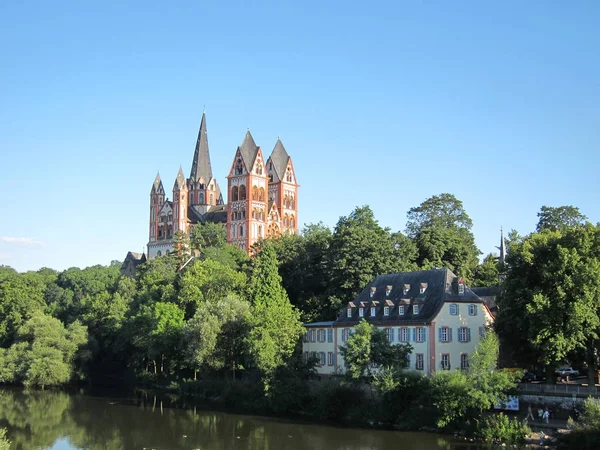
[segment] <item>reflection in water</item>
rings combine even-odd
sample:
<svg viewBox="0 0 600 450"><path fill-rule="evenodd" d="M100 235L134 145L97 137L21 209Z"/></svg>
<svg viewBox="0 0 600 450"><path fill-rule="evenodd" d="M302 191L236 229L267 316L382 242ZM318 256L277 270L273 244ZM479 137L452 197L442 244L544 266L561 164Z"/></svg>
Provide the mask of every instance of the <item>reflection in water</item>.
<svg viewBox="0 0 600 450"><path fill-rule="evenodd" d="M300 424L268 418L202 411L192 407L185 409L173 408L173 399L160 398L142 393L127 400L51 391L42 392L38 391L27 392L14 389L0 389L0 427L7 426L14 450L32 450L53 448L57 449L126 450L154 449L159 450L191 450L248 449L274 450L285 449L346 450L383 449L424 450L450 450L455 447L445 438L438 435L340 428L308 424Z"/></svg>

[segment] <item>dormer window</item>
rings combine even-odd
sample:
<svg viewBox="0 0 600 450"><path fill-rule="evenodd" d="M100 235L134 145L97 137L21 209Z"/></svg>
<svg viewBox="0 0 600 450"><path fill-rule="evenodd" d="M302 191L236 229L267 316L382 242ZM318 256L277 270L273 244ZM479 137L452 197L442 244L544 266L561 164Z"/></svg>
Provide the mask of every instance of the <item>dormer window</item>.
<svg viewBox="0 0 600 450"><path fill-rule="evenodd" d="M360 307L362 308L359 308L359 317L364 317L364 308Z"/></svg>
<svg viewBox="0 0 600 450"><path fill-rule="evenodd" d="M370 298L373 298L376 292L376 287L371 287L370 290Z"/></svg>
<svg viewBox="0 0 600 450"><path fill-rule="evenodd" d="M347 317L350 318L352 317L352 308L347 308Z"/></svg>
<svg viewBox="0 0 600 450"><path fill-rule="evenodd" d="M376 313L376 309L375 307L371 307L370 309L370 313L371 317L375 317Z"/></svg>
<svg viewBox="0 0 600 450"><path fill-rule="evenodd" d="M404 284L403 289L403 295L407 295L410 290L410 284Z"/></svg>
<svg viewBox="0 0 600 450"><path fill-rule="evenodd" d="M418 315L419 314L420 306L420 305L416 304L418 305L413 305L413 313L414 315Z"/></svg>
<svg viewBox="0 0 600 450"><path fill-rule="evenodd" d="M392 286L391 285L387 285L386 288L386 297L389 297L391 293L392 289Z"/></svg>
<svg viewBox="0 0 600 450"><path fill-rule="evenodd" d="M464 295L465 291L465 286L464 281L461 277L458 282L458 294L460 295Z"/></svg>
<svg viewBox="0 0 600 450"><path fill-rule="evenodd" d="M405 306L403 305L399 305L398 310L398 314L401 316L405 314Z"/></svg>
<svg viewBox="0 0 600 450"><path fill-rule="evenodd" d="M385 306L384 309L384 316L389 316L390 311L390 307L389 306Z"/></svg>
<svg viewBox="0 0 600 450"><path fill-rule="evenodd" d="M424 294L428 286L428 284L426 283L421 283L420 286L420 291L419 289L420 294Z"/></svg>

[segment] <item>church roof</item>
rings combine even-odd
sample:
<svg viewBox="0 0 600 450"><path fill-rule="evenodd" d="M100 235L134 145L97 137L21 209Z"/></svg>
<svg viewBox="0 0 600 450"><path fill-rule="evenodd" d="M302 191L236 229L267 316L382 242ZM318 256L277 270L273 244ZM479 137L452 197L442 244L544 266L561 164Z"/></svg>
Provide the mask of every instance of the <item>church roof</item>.
<svg viewBox="0 0 600 450"><path fill-rule="evenodd" d="M256 144L249 130L248 130L242 143L238 148L239 149L247 171L251 172L255 160L258 153L259 148Z"/></svg>
<svg viewBox="0 0 600 450"><path fill-rule="evenodd" d="M273 181L279 181L283 179L290 158L282 143L279 137L269 158L273 164Z"/></svg>
<svg viewBox="0 0 600 450"><path fill-rule="evenodd" d="M160 192L162 185L162 183L159 172L158 174L157 172L152 188L151 192ZM162 190L163 190L164 193L164 187Z"/></svg>
<svg viewBox="0 0 600 450"><path fill-rule="evenodd" d="M205 112L203 112L194 154L190 177L194 181L198 181L202 176L204 183L208 183L213 176L212 173L209 150L207 135L206 118Z"/></svg>
<svg viewBox="0 0 600 450"><path fill-rule="evenodd" d="M188 206L188 219L193 223L198 223L203 224L208 222L213 223L226 223L227 219L227 205L217 205L211 207L204 213L200 211L193 206Z"/></svg>
<svg viewBox="0 0 600 450"><path fill-rule="evenodd" d="M353 326L363 319L359 315L357 304L365 308L364 318L370 323L377 325L424 325L430 323L436 316L446 302L459 303L483 303L482 299L466 286L463 294L459 296L457 283L458 277L448 269L435 269L431 270L379 275L350 303L353 304L351 317L347 317L347 311L345 307L333 326ZM375 317L370 316L368 309L373 306L377 308ZM382 306L390 306L389 315L385 317ZM405 305L405 313L400 315L397 308L401 305ZM416 303L420 306L418 314L413 314L413 307ZM421 295L420 290L423 285L426 291ZM405 286L409 290L404 293Z"/></svg>
<svg viewBox="0 0 600 450"><path fill-rule="evenodd" d="M186 183L185 176L184 176L182 168L180 167L175 181L174 188L178 188L181 189L185 187L186 187Z"/></svg>

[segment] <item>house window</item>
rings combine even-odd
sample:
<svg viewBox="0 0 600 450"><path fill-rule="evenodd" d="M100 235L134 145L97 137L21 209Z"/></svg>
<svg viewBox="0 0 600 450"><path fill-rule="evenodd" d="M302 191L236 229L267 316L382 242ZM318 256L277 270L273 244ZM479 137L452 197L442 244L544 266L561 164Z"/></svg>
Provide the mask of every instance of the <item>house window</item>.
<svg viewBox="0 0 600 450"><path fill-rule="evenodd" d="M416 342L425 342L426 338L426 328L424 327L417 327L416 330Z"/></svg>
<svg viewBox="0 0 600 450"><path fill-rule="evenodd" d="M321 329L317 330L318 342L325 342L325 330Z"/></svg>
<svg viewBox="0 0 600 450"><path fill-rule="evenodd" d="M458 294L460 295L464 295L465 291L465 287L464 283L460 283L459 281L458 288Z"/></svg>
<svg viewBox="0 0 600 450"><path fill-rule="evenodd" d="M326 356L325 352L320 352L320 364L321 366L325 366L326 364Z"/></svg>
<svg viewBox="0 0 600 450"><path fill-rule="evenodd" d="M334 353L332 352L328 352L327 356L328 358L328 366L333 366L335 364L334 359Z"/></svg>
<svg viewBox="0 0 600 450"><path fill-rule="evenodd" d="M390 309L389 306L385 306L384 309L384 316L389 316Z"/></svg>
<svg viewBox="0 0 600 450"><path fill-rule="evenodd" d="M310 342L316 342L316 334L314 329L311 329L310 332Z"/></svg>
<svg viewBox="0 0 600 450"><path fill-rule="evenodd" d="M420 353L418 353L417 355L416 353L415 368L417 370L424 370L424 354Z"/></svg>
<svg viewBox="0 0 600 450"><path fill-rule="evenodd" d="M468 354L462 353L460 356L460 366L462 370L468 369L469 365L468 356Z"/></svg>
<svg viewBox="0 0 600 450"><path fill-rule="evenodd" d="M419 314L419 305L413 305L413 314L415 315Z"/></svg>
<svg viewBox="0 0 600 450"><path fill-rule="evenodd" d="M347 317L350 318L352 317L352 308L347 308Z"/></svg>
<svg viewBox="0 0 600 450"><path fill-rule="evenodd" d="M362 308L359 308L359 317L364 317L364 308L360 307Z"/></svg>
<svg viewBox="0 0 600 450"><path fill-rule="evenodd" d="M331 328L327 330L327 341L328 343L332 343L333 341L333 328L332 330Z"/></svg>
<svg viewBox="0 0 600 450"><path fill-rule="evenodd" d="M469 303L468 310L469 315L473 316L477 315L477 305L471 304L470 304Z"/></svg>
<svg viewBox="0 0 600 450"><path fill-rule="evenodd" d="M342 342L346 342L348 340L349 334L349 329L346 328L342 330Z"/></svg>
<svg viewBox="0 0 600 450"><path fill-rule="evenodd" d="M457 304L450 304L450 308L449 306L450 311L450 315L458 315L459 313L459 305Z"/></svg>
<svg viewBox="0 0 600 450"><path fill-rule="evenodd" d="M386 328L386 335L389 342L393 342L394 340L394 329L392 328Z"/></svg>
<svg viewBox="0 0 600 450"><path fill-rule="evenodd" d="M449 327L445 326L439 328L439 341L443 343L446 343L451 341L450 337L451 333L451 329Z"/></svg>
<svg viewBox="0 0 600 450"><path fill-rule="evenodd" d="M399 329L399 334L398 332L399 341L403 342L407 342L409 341L410 331L408 328L404 327L400 328Z"/></svg>
<svg viewBox="0 0 600 450"><path fill-rule="evenodd" d="M303 342L309 342L309 333L308 331L304 334L303 338Z"/></svg>
<svg viewBox="0 0 600 450"><path fill-rule="evenodd" d="M458 331L459 333L458 338L459 336L459 342L470 342L471 338L470 328L466 327L460 327Z"/></svg>
<svg viewBox="0 0 600 450"><path fill-rule="evenodd" d="M370 309L370 313L371 317L374 317L376 314L376 309L375 307L371 307Z"/></svg>
<svg viewBox="0 0 600 450"><path fill-rule="evenodd" d="M450 370L450 355L448 354L442 354L441 357L441 369L444 370Z"/></svg>
<svg viewBox="0 0 600 450"><path fill-rule="evenodd" d="M404 315L405 313L405 306L403 305L399 305L398 310L399 311L399 315Z"/></svg>

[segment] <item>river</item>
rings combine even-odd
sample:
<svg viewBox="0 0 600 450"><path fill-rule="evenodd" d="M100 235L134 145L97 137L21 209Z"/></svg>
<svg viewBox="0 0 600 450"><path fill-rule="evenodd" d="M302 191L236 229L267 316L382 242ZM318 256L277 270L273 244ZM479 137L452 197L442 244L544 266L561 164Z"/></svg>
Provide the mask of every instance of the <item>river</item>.
<svg viewBox="0 0 600 450"><path fill-rule="evenodd" d="M102 450L230 450L245 449L260 450L300 449L329 450L386 450L390 449L415 450L454 450L466 447L440 435L337 427L317 424L301 423L281 419L202 410L182 404L177 399L166 397L162 399L142 391L128 397L87 395L82 392L70 393L59 391L26 391L6 388L0 390L0 428L7 427L12 450L73 450L77 449ZM470 450L477 448L469 445Z"/></svg>

